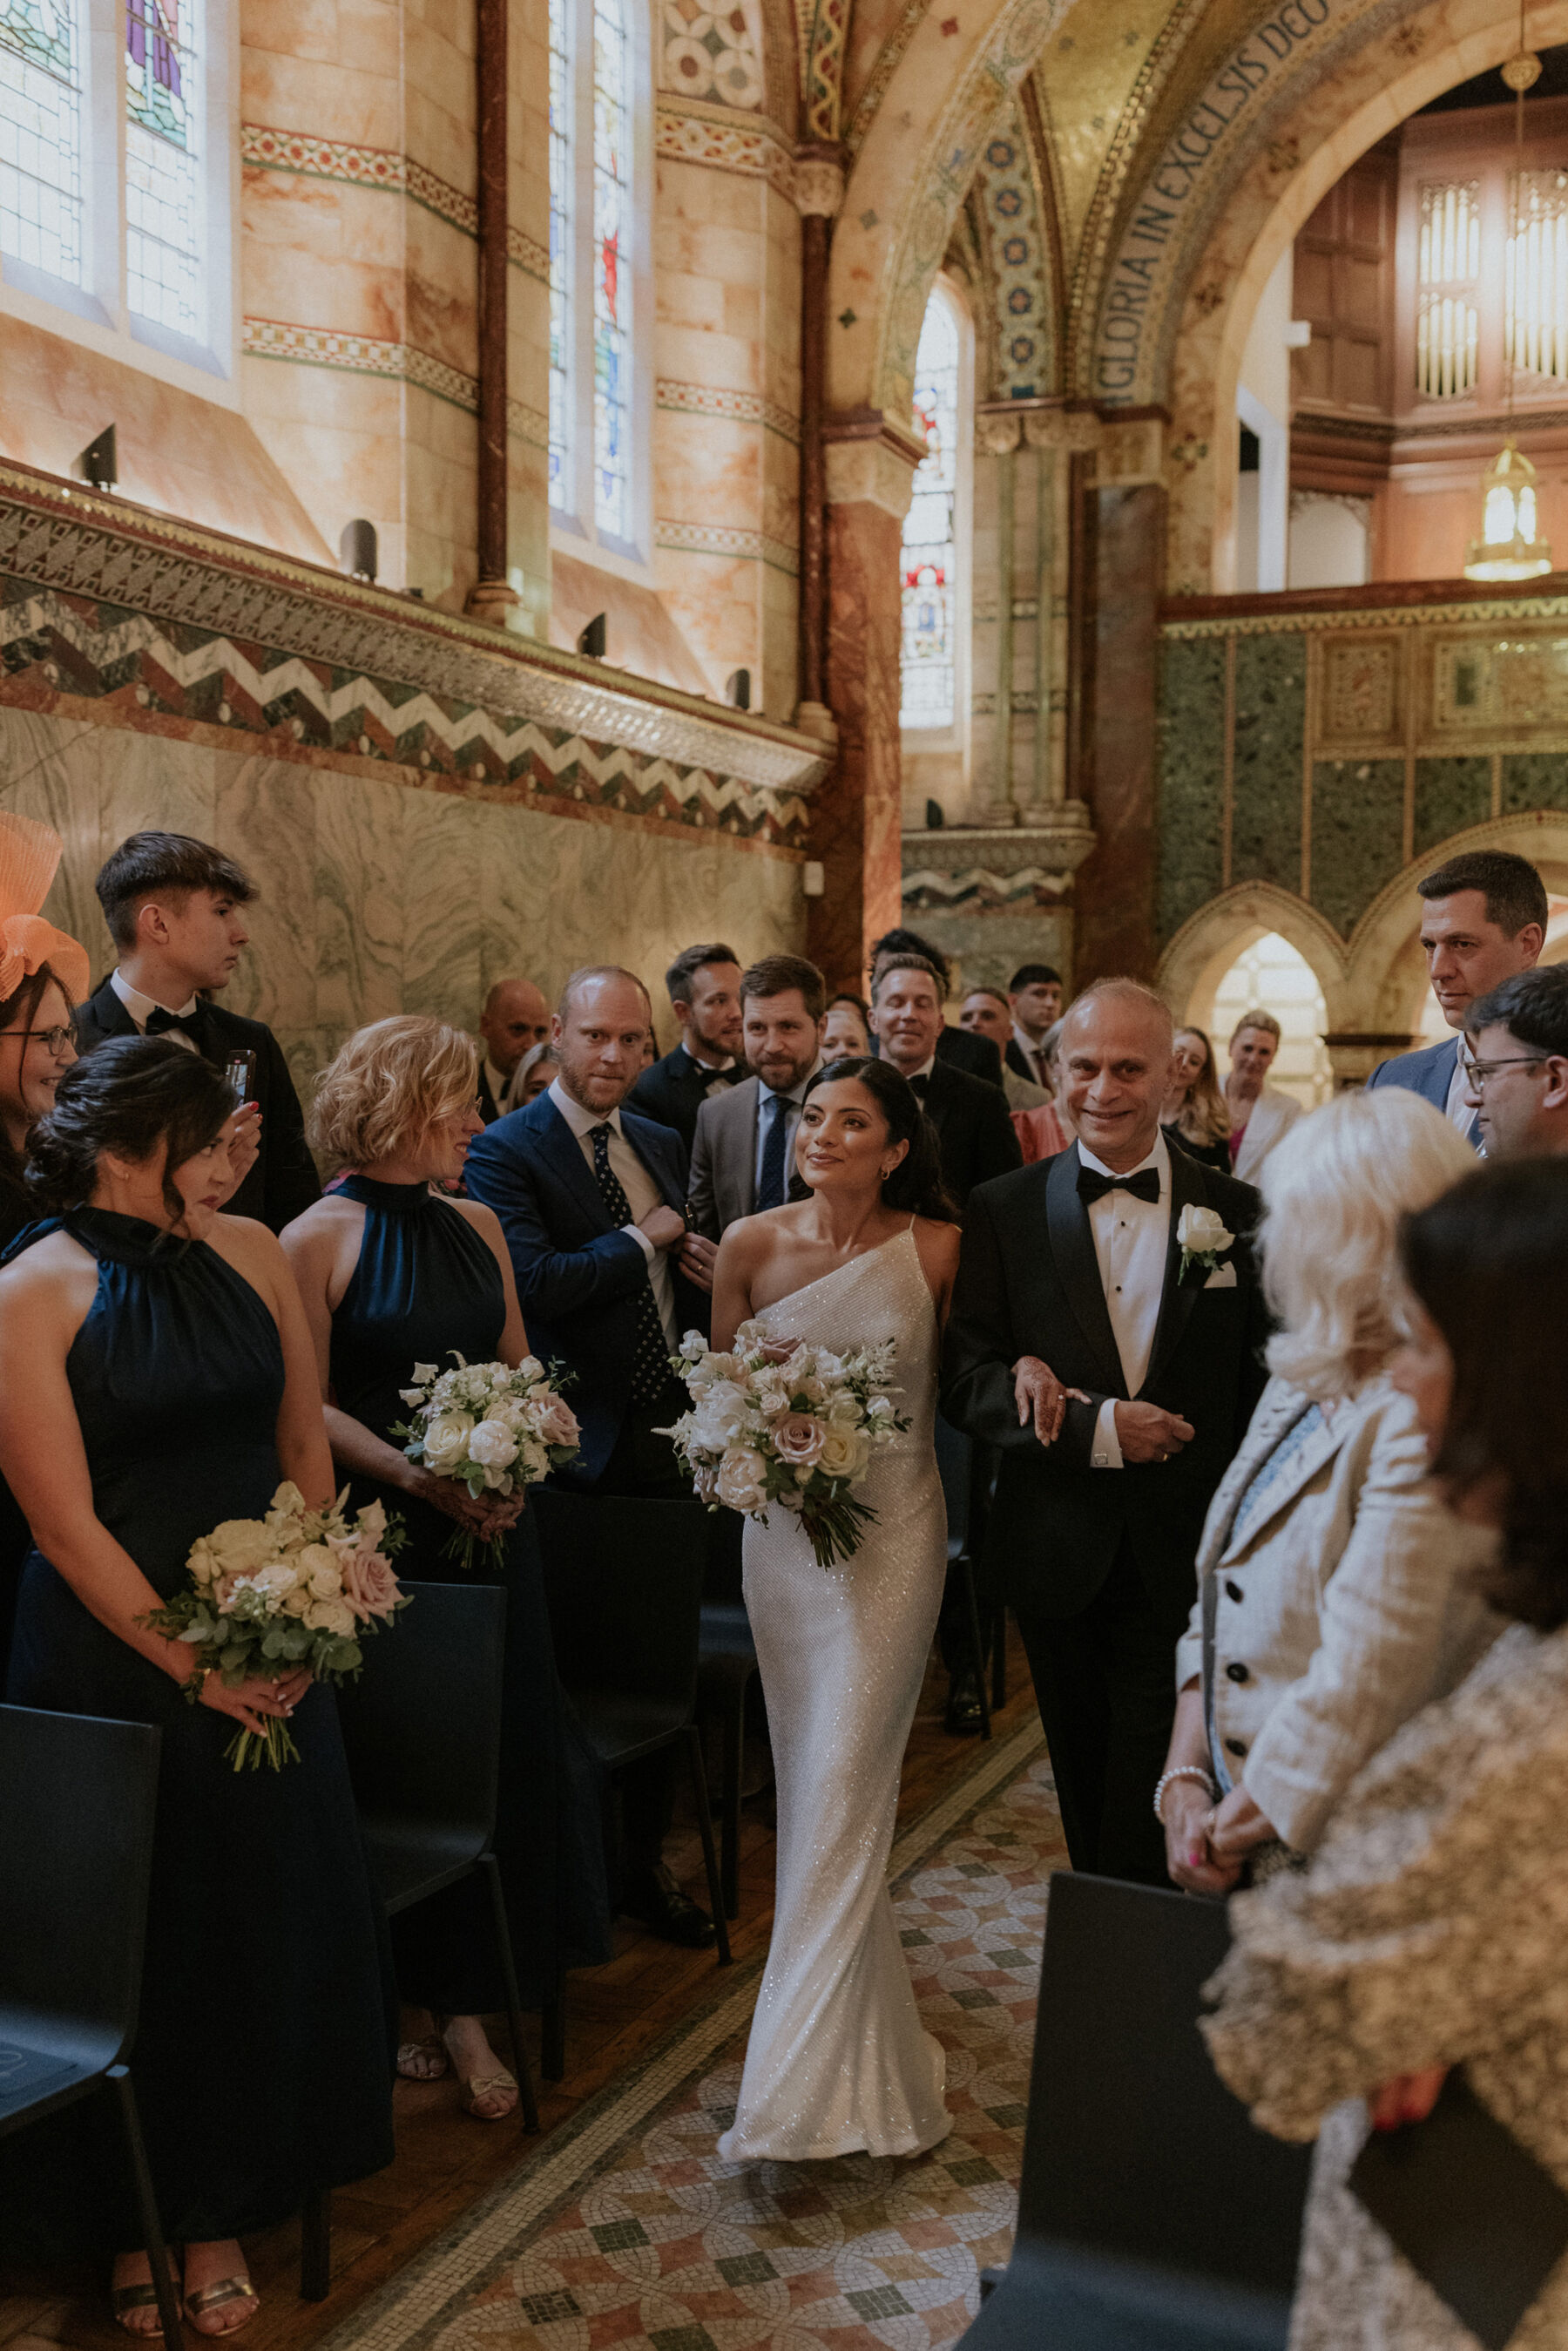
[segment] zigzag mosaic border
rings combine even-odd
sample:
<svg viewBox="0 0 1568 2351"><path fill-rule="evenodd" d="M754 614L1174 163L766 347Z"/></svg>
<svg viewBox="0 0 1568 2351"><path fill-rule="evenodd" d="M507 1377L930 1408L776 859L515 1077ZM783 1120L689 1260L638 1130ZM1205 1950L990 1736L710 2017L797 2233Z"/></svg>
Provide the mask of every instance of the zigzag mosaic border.
<svg viewBox="0 0 1568 2351"><path fill-rule="evenodd" d="M908 909L926 911L1012 914L1063 904L1071 893L1072 875L1048 872L1037 866L1002 875L981 867L969 867L948 872L927 870L905 873L901 886L902 903Z"/></svg>
<svg viewBox="0 0 1568 2351"><path fill-rule="evenodd" d="M290 561L0 465L0 589L6 612L4 664L13 679L27 672L46 689L168 711L455 774L466 765L488 778L559 795L587 775L561 782L561 758L625 757L639 794L667 795L670 805L650 811L799 846L804 840L805 798L826 772L818 747L777 726L712 716L663 688L618 686L590 665ZM522 730L531 725L549 746L557 764L523 772L538 747Z"/></svg>
<svg viewBox="0 0 1568 2351"><path fill-rule="evenodd" d="M758 422L798 447L801 436L798 420L779 403L751 392L729 390L659 379L655 388L655 405L661 410L721 417L740 422Z"/></svg>
<svg viewBox="0 0 1568 2351"><path fill-rule="evenodd" d="M404 194L469 237L478 236L477 201L408 155L254 123L241 123L241 164L344 183L385 193ZM549 275L548 249L514 226L507 231L508 257L516 266L547 285Z"/></svg>

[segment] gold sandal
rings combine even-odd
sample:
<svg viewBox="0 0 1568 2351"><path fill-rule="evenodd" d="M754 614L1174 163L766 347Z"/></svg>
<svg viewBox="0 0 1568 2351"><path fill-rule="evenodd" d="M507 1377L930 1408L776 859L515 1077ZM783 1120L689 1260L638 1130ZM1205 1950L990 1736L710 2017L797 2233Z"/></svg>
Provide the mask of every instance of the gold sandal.
<svg viewBox="0 0 1568 2351"><path fill-rule="evenodd" d="M146 2308L157 2308L157 2288L151 2281L148 2280L123 2286L111 2287L111 2309L115 2323L130 2335L145 2341L154 2341L161 2334L161 2321L154 2327L145 2329L127 2324L130 2313ZM179 2301L180 2284L177 2275L172 2281L177 2304Z"/></svg>
<svg viewBox="0 0 1568 2351"><path fill-rule="evenodd" d="M207 2286L185 2293L182 2304L184 2315L195 2326L197 2319L212 2311L239 2301L248 2301L253 2307L236 2326L213 2331L199 2327L195 2330L214 2340L237 2333L253 2319L259 2308L259 2299L248 2277L232 2277L219 2280Z"/></svg>
<svg viewBox="0 0 1568 2351"><path fill-rule="evenodd" d="M507 2120L517 2111L518 2084L510 2072L503 2068L495 2073L483 2076L461 2078L462 2110L476 2119L490 2122ZM478 2101L504 2091L513 2092L514 2104L501 2114L482 2114L477 2111Z"/></svg>
<svg viewBox="0 0 1568 2351"><path fill-rule="evenodd" d="M421 2082L431 2082L445 2078L452 2070L449 2053L438 2034L433 2034L399 2045L395 2069L400 2078ZM429 2072L414 2072L409 2069L413 2060L435 2060Z"/></svg>

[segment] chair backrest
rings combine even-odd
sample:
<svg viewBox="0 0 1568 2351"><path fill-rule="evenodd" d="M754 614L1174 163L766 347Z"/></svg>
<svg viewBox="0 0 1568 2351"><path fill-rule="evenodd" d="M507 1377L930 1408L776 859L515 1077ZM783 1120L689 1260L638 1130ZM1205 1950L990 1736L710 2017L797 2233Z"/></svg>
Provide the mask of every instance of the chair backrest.
<svg viewBox="0 0 1568 2351"><path fill-rule="evenodd" d="M1059 1872L1052 1876L1019 2211L1019 2242L1030 2237L1288 2298L1294 2282L1312 2149L1281 2143L1258 2129L1216 2074L1198 2030L1202 1986L1224 1957L1230 1938L1224 1905L1159 1889Z"/></svg>
<svg viewBox="0 0 1568 2351"><path fill-rule="evenodd" d="M934 1447L946 1512L950 1556L955 1542L961 1550L970 1537L972 1448L971 1440L938 1414L934 1425Z"/></svg>
<svg viewBox="0 0 1568 2351"><path fill-rule="evenodd" d="M710 1540L708 1512L701 1502L649 1500L541 1489L529 1499L539 1534L557 1668L567 1687L659 1700L689 1710L695 1699L704 1571Z"/></svg>
<svg viewBox="0 0 1568 2351"><path fill-rule="evenodd" d="M476 1855L493 1834L499 1765L506 1594L499 1585L410 1582L403 1584L413 1604L369 1646L360 1677L339 1690L338 1706L350 1775L359 1809L370 1822L436 1828L465 1837Z"/></svg>
<svg viewBox="0 0 1568 2351"><path fill-rule="evenodd" d="M161 1731L151 1725L0 1705L0 2001L67 2021L89 2038L105 2066L130 2052L137 2016L156 1806Z"/></svg>

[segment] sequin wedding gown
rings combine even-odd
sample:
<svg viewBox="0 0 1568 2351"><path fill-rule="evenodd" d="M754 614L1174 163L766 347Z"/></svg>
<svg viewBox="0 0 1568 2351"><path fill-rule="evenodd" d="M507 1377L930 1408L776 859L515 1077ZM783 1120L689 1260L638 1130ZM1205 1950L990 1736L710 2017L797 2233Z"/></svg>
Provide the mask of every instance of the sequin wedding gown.
<svg viewBox="0 0 1568 2351"><path fill-rule="evenodd" d="M823 1570L795 1520L775 1508L766 1528L748 1520L744 1536L744 1588L766 1698L777 1790L777 1886L770 1954L753 2019L735 2122L718 2145L722 2158L801 2161L865 2150L877 2156L914 2154L938 2143L951 2126L943 2101L944 2052L921 2026L886 1885L903 1757L942 1597L947 1525L932 1442L940 1332L911 1228L774 1304L758 1318L772 1335L843 1350L890 1337L897 1341L898 1408L912 1416L909 1433L877 1454L858 1495L879 1513L854 1558Z"/></svg>

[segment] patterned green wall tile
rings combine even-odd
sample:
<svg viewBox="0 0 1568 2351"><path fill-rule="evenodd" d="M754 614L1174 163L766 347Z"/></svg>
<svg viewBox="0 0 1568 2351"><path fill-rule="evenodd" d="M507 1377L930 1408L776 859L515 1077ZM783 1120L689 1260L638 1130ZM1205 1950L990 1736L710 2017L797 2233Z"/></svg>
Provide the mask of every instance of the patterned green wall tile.
<svg viewBox="0 0 1568 2351"><path fill-rule="evenodd" d="M1232 881L1262 880L1297 892L1301 879L1302 757L1305 719L1306 643L1303 635L1241 637L1236 645L1235 728L1231 869Z"/></svg>
<svg viewBox="0 0 1568 2351"><path fill-rule="evenodd" d="M1222 886L1221 831L1225 648L1221 639L1166 644L1162 652L1160 694L1160 750L1158 825L1158 927L1162 944Z"/></svg>
<svg viewBox="0 0 1568 2351"><path fill-rule="evenodd" d="M1501 813L1510 814L1542 809L1568 808L1568 757L1560 751L1505 755L1501 764Z"/></svg>
<svg viewBox="0 0 1568 2351"><path fill-rule="evenodd" d="M1312 901L1342 933L1347 935L1377 891L1397 872L1403 862L1402 843L1405 761L1399 758L1367 762L1320 760L1314 763L1313 784Z"/></svg>
<svg viewBox="0 0 1568 2351"><path fill-rule="evenodd" d="M1421 758L1417 760L1413 839L1414 852L1417 857L1460 831L1487 820L1490 815L1491 762L1489 756Z"/></svg>

